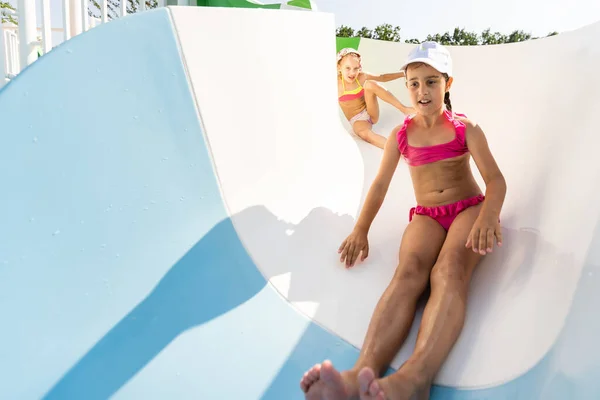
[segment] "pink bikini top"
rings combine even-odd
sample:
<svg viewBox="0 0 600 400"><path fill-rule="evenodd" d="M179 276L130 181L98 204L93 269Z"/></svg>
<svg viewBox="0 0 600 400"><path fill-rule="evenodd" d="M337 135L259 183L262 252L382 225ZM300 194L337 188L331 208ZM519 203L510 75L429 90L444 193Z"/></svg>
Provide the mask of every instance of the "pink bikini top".
<svg viewBox="0 0 600 400"><path fill-rule="evenodd" d="M454 139L449 142L431 146L415 147L408 144L406 132L408 124L413 116L407 116L403 125L396 135L398 144L398 148L401 154L410 166L417 166L459 156L468 152L465 135L466 125L462 122L454 118L454 115L465 117L467 115L455 113L445 110L444 115L454 125L456 134Z"/></svg>

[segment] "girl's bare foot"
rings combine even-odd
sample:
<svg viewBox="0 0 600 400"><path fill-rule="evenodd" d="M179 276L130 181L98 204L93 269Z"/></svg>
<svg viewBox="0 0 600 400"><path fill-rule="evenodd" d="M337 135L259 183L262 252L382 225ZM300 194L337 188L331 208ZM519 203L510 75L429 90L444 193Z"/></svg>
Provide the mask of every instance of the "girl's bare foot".
<svg viewBox="0 0 600 400"><path fill-rule="evenodd" d="M370 368L366 367L359 372L357 379L358 379L360 400L385 400L390 399L385 394L383 389L376 378L374 371Z"/></svg>
<svg viewBox="0 0 600 400"><path fill-rule="evenodd" d="M368 368L364 368L359 372L358 377L360 400L429 400L430 384L424 381L417 376L408 376L402 369L387 377L377 380L372 369Z"/></svg>
<svg viewBox="0 0 600 400"><path fill-rule="evenodd" d="M318 381L320 376L321 364L315 364L312 368L305 373L300 382L300 386L303 392L307 393L309 389L314 383Z"/></svg>
<svg viewBox="0 0 600 400"><path fill-rule="evenodd" d="M305 373L300 383L301 388L305 394L307 400L358 400L358 388L356 380L357 375L355 371L345 371L341 373L335 369L330 361L326 360L321 364L317 364Z"/></svg>

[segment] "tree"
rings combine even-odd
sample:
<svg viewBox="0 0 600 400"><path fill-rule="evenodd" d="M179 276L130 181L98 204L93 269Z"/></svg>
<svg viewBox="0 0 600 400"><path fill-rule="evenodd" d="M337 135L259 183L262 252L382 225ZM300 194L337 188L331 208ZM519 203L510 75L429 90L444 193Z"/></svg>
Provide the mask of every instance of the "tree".
<svg viewBox="0 0 600 400"><path fill-rule="evenodd" d="M11 11L14 12L15 8L9 3L8 2L0 1L0 24L7 23L12 23L16 25L17 21L11 13Z"/></svg>
<svg viewBox="0 0 600 400"><path fill-rule="evenodd" d="M445 45L460 46L487 45L492 45L519 42L535 39L532 35L521 30L516 30L508 34L503 34L499 32L491 32L490 27L479 34L467 31L463 28L456 27L452 33L448 32L432 34L427 35L425 41L435 41ZM388 41L400 42L400 27L394 27L390 24L382 24L377 26L374 30L364 27L355 32L353 28L342 25L336 31L336 37L357 37L374 39ZM418 44L422 42L420 39L412 38L404 41L405 43ZM559 32L554 31L549 33L546 37L557 35Z"/></svg>
<svg viewBox="0 0 600 400"><path fill-rule="evenodd" d="M354 37L355 33L354 29L350 27L342 25L336 29L336 37Z"/></svg>
<svg viewBox="0 0 600 400"><path fill-rule="evenodd" d="M377 26L374 31L373 39L398 42L400 41L400 27L394 27L390 24L383 24Z"/></svg>
<svg viewBox="0 0 600 400"><path fill-rule="evenodd" d="M509 34L506 42L509 43L520 42L532 39L532 35L524 32L521 30L516 30Z"/></svg>
<svg viewBox="0 0 600 400"><path fill-rule="evenodd" d="M109 20L111 19L115 19L121 16L120 10L121 2L122 0L107 0L107 12ZM88 15L97 18L101 18L101 4L96 0L89 0ZM138 12L139 8L139 1L135 0L127 0L127 14ZM145 0L145 5L146 9L151 9L156 8L158 4L157 0Z"/></svg>
<svg viewBox="0 0 600 400"><path fill-rule="evenodd" d="M372 31L369 29L365 27L363 27L356 33L357 35L358 36L364 38L372 38L373 36Z"/></svg>
<svg viewBox="0 0 600 400"><path fill-rule="evenodd" d="M15 8L9 3L0 0L0 14L2 23L10 22L16 25L18 22L14 17L4 10L10 10L15 11ZM109 19L115 19L121 16L120 10L121 0L108 0L107 5L107 13ZM100 19L102 15L101 12L101 4L96 0L89 0L88 15L92 17ZM125 0L128 2L127 7L127 14L138 12L139 8L139 1L135 0ZM158 6L157 0L145 0L146 9L152 9Z"/></svg>
<svg viewBox="0 0 600 400"><path fill-rule="evenodd" d="M481 44L484 45L492 45L504 43L506 42L506 36L498 32L491 33L489 28L485 30L484 30L481 35Z"/></svg>

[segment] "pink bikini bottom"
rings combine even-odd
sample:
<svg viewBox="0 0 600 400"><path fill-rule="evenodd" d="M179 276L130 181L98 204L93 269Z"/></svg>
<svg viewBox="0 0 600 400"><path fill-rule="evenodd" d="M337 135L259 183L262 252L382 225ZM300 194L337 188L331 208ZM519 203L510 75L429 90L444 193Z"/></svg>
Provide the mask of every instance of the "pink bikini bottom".
<svg viewBox="0 0 600 400"><path fill-rule="evenodd" d="M485 197L481 194L480 195L458 201L454 203L433 207L426 207L417 205L416 207L411 208L409 215L409 220L411 222L414 214L428 216L434 219L447 231L452 223L459 213L472 206L474 206L484 201Z"/></svg>

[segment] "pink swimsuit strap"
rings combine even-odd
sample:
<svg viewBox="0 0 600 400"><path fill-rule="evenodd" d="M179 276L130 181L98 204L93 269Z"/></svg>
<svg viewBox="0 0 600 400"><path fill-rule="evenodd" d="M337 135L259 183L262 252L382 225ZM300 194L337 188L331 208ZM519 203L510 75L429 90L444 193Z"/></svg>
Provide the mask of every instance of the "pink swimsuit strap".
<svg viewBox="0 0 600 400"><path fill-rule="evenodd" d="M453 113L445 109L444 116L455 126L455 137L452 141L445 143L436 145L420 147L415 147L408 144L407 133L407 127L413 116L407 116L402 126L399 130L396 135L399 150L402 155L410 166L417 166L459 156L468 152L465 135L466 129L466 125L461 121L454 118L455 115L465 117L467 117L463 114Z"/></svg>

